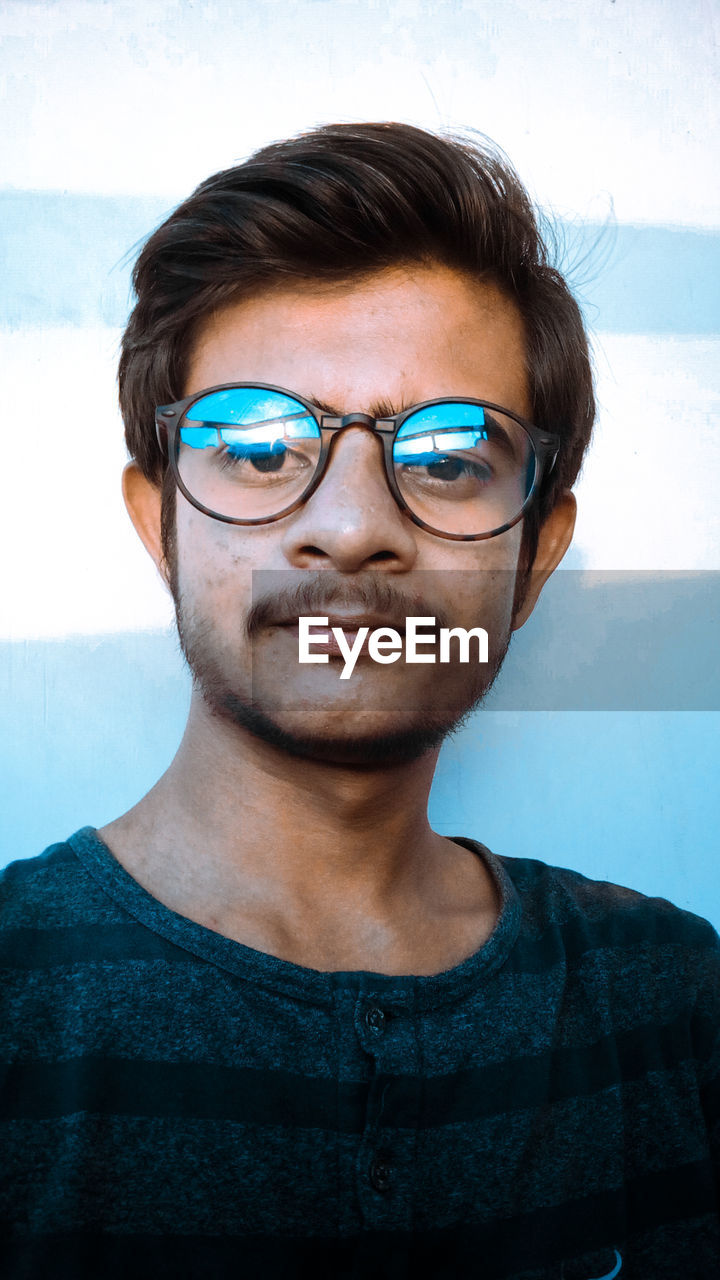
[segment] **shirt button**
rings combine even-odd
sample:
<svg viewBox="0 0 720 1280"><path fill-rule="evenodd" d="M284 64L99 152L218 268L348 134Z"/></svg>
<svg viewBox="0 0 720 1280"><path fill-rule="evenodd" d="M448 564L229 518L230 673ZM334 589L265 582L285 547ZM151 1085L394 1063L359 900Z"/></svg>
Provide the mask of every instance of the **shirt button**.
<svg viewBox="0 0 720 1280"><path fill-rule="evenodd" d="M376 1157L371 1164L369 1172L370 1181L374 1189L379 1192L385 1192L390 1189L391 1181L391 1167L383 1157Z"/></svg>
<svg viewBox="0 0 720 1280"><path fill-rule="evenodd" d="M385 1028L386 1018L384 1011L378 1006L372 1005L366 1010L365 1017L365 1022L368 1029L373 1032L379 1034L383 1032Z"/></svg>

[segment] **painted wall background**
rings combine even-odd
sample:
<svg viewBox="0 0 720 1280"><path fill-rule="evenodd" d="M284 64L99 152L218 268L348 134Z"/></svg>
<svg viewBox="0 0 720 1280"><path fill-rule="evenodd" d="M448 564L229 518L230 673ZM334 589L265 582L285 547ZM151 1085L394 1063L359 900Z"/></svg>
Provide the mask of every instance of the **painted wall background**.
<svg viewBox="0 0 720 1280"><path fill-rule="evenodd" d="M118 486L125 455L113 384L119 333L128 308L132 248L201 179L268 141L332 119L398 118L433 128L479 128L503 145L536 198L559 220L561 253L593 331L600 411L596 440L577 489L580 511L576 540L553 591L515 641L492 702L443 752L430 807L437 830L478 836L499 853L540 858L670 898L720 923L718 597L720 538L718 107L718 10L711 0L587 0L581 7L570 0L247 0L234 3L60 1L1 5L0 194L0 352L3 398L0 600L0 863L33 854L87 822L99 826L133 803L168 765L182 730L189 689L173 636L169 602L125 515Z"/></svg>

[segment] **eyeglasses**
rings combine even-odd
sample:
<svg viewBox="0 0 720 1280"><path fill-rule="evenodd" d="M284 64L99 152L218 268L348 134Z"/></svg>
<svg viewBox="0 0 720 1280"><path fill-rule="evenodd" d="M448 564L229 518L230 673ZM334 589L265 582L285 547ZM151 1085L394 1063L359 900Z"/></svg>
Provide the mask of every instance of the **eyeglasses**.
<svg viewBox="0 0 720 1280"><path fill-rule="evenodd" d="M179 490L194 507L214 519L243 526L271 523L297 510L317 489L326 471L335 435L351 427L362 427L377 433L382 441L387 483L396 502L416 525L438 536L455 540L479 540L501 534L519 521L538 492L543 477L552 470L560 443L559 437L542 431L512 412L489 402L464 398L442 398L424 402L382 419L358 412L335 417L298 394L271 385L239 383L213 387L156 410L156 428L159 445L167 455Z"/></svg>

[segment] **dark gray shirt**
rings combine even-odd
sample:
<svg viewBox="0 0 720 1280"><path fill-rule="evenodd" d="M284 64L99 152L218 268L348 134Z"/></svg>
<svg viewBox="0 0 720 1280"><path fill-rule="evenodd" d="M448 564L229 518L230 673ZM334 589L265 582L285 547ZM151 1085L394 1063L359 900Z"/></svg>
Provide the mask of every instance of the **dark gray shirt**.
<svg viewBox="0 0 720 1280"><path fill-rule="evenodd" d="M13 864L0 876L0 1271L3 1277L285 1277L496 1277L517 1280L692 1279L720 1275L717 1184L720 1136L720 948L710 924L663 901L530 860L497 857L468 840L497 882L502 908L494 933L480 951L454 969L430 978L317 972L259 953L177 915L150 896L125 872L90 827L37 858Z"/></svg>

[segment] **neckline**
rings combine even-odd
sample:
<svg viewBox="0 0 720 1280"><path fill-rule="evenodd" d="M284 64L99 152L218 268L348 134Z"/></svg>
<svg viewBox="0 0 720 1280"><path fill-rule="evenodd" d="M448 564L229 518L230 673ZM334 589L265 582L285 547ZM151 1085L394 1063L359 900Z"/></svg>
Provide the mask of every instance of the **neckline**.
<svg viewBox="0 0 720 1280"><path fill-rule="evenodd" d="M450 837L455 842L477 854L483 861L496 886L501 907L494 930L480 949L451 969L432 975L390 975L361 970L327 972L308 968L249 947L173 911L143 888L122 865L91 825L69 837L67 844L90 876L110 898L138 922L182 950L254 984L312 1004L330 1005L339 989L381 997L390 1008L429 1009L461 999L473 987L493 973L505 962L519 932L522 909L520 898L504 863L479 842L466 837Z"/></svg>

